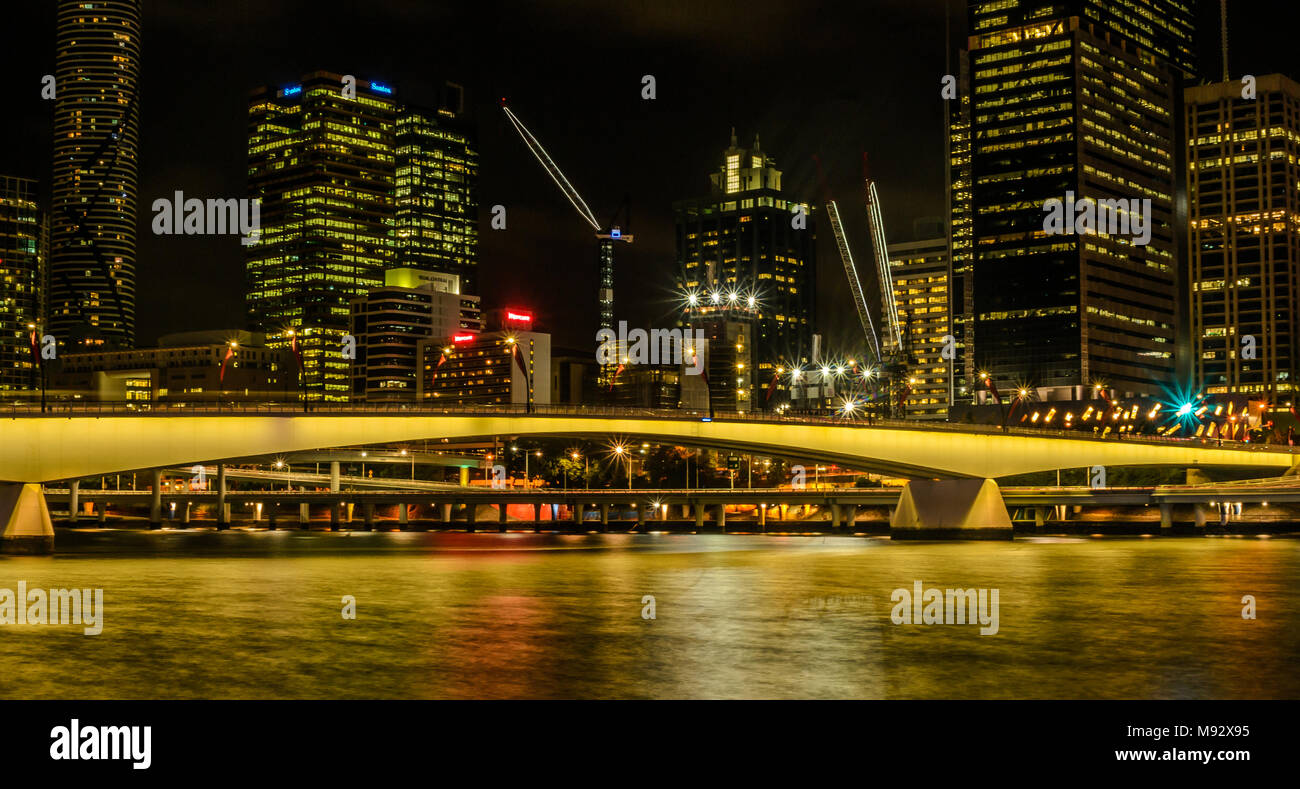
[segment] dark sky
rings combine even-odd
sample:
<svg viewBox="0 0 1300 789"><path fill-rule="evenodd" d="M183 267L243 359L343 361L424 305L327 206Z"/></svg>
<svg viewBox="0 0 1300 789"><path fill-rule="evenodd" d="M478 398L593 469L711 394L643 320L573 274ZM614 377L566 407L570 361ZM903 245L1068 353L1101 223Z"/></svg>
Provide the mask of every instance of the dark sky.
<svg viewBox="0 0 1300 789"><path fill-rule="evenodd" d="M508 207L509 229L501 233L480 222L484 305L533 307L559 343L587 347L595 331L595 247L590 233L520 141L497 106L504 95L603 221L629 195L636 244L619 247L616 314L636 325L661 325L671 312L672 200L703 194L733 125L746 144L758 133L796 196L821 202L812 155L821 156L865 274L868 266L860 155L869 151L891 241L912 239L912 220L945 212L943 117L938 83L945 72L944 0L861 0L833 4L787 0L533 0L516 3L420 0L145 0L143 106L137 313L138 343L147 344L166 331L243 325L242 248L235 237L154 236L149 228L151 201L179 189L194 197L244 196L248 90L262 84L288 84L305 71L324 69L394 84L399 99L432 104L444 79L464 84L480 129L482 218L497 202ZM11 90L0 138L0 172L49 180L51 103L39 99L41 75L54 72L54 2L7 2L3 62ZM1280 71L1298 77L1295 42L1300 4L1229 0L1234 75ZM833 347L836 335L856 327L828 226L819 229L821 318ZM1218 1L1200 1L1202 54L1218 73ZM965 2L952 0L955 41L963 34ZM643 74L656 76L658 99L639 98Z"/></svg>

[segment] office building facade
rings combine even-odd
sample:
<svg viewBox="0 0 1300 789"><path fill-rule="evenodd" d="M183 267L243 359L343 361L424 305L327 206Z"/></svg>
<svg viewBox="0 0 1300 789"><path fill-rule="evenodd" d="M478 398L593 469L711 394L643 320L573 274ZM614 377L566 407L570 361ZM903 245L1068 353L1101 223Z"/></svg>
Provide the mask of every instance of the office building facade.
<svg viewBox="0 0 1300 789"><path fill-rule="evenodd" d="M312 400L347 400L353 392L352 363L342 352L349 326L351 300L383 286L386 270L404 267L470 277L477 266L476 203L477 155L465 134L440 131L442 123L462 123L458 115L402 106L394 100L395 88L384 83L326 72L313 72L292 85L257 89L250 100L249 197L262 200L260 241L246 248L249 326L266 333L272 344L287 347L296 339L302 358L304 387Z"/></svg>
<svg viewBox="0 0 1300 789"><path fill-rule="evenodd" d="M754 363L744 376L745 397L728 393L720 399L753 408L755 392L768 386L779 367L788 370L808 361L815 327L815 224L812 207L782 191L781 174L772 158L762 151L758 137L749 148L739 146L733 131L730 145L723 153L721 167L709 177L712 188L709 196L675 202L674 209L679 286L688 307L744 308L753 312L753 330L746 332Z"/></svg>
<svg viewBox="0 0 1300 789"><path fill-rule="evenodd" d="M1174 199L1181 181L1177 140L1183 80L1192 74L1193 17L1190 3L1179 0L972 0L969 5L970 155L971 344L972 367L987 371L999 387L1034 386L1077 398L1099 381L1121 393L1155 394L1174 381L1180 242ZM1068 218L1070 233L1046 224L1051 199L1069 207L1085 200L1136 200L1137 211L1116 212L1132 230L1144 219L1150 236L1144 239L1136 232L1106 232ZM965 254L964 231L954 227L954 259ZM954 191L954 211L961 207L965 196Z"/></svg>
<svg viewBox="0 0 1300 789"><path fill-rule="evenodd" d="M58 0L57 16L51 221L50 292L48 300L49 330L65 348L130 347L134 344L138 186L142 1L138 0Z"/></svg>
<svg viewBox="0 0 1300 789"><path fill-rule="evenodd" d="M385 273L385 286L351 301L351 332L357 343L357 356L353 364L352 400L370 402L416 402L419 385L418 345L421 341L430 340L446 344L482 333L483 325L478 297L462 293L457 275L413 269L394 269Z"/></svg>
<svg viewBox="0 0 1300 789"><path fill-rule="evenodd" d="M1279 404L1291 403L1300 369L1300 185L1300 85L1283 75L1258 76L1255 99L1244 98L1241 80L1189 88L1185 92L1190 202L1191 324L1196 383L1211 395L1242 394Z"/></svg>
<svg viewBox="0 0 1300 789"><path fill-rule="evenodd" d="M956 339L949 340L951 327L948 248L947 237L888 245L894 298L905 337L903 347L906 351L906 380L898 383L905 393L901 398L903 417L914 419L945 419L947 415L958 364Z"/></svg>
<svg viewBox="0 0 1300 789"><path fill-rule="evenodd" d="M0 392L34 390L39 387L36 364L32 354L32 333L36 334L38 350L45 329L42 300L45 290L46 258L44 225L37 201L37 183L29 179L0 175Z"/></svg>

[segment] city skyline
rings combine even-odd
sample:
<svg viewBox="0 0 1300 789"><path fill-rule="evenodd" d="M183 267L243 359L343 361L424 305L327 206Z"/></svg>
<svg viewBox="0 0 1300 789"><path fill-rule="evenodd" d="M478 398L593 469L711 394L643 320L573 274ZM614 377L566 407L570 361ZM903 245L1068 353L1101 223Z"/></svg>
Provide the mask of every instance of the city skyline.
<svg viewBox="0 0 1300 789"><path fill-rule="evenodd" d="M393 82L417 103L435 104L446 79L465 84L467 104L481 136L483 208L500 203L513 210L510 230L494 233L480 220L483 264L500 273L485 284L485 299L519 303L526 298L567 345L587 338L595 317L569 317L558 302L565 293L594 293L589 237L496 108L502 93L512 100L598 215L610 215L629 193L637 245L620 248L617 292L649 294L643 304L621 303L618 318L646 323L666 313L672 295L672 201L707 190L704 177L733 125L742 140L760 133L793 191L811 200L820 196L811 155L821 154L832 190L842 201L860 193L860 153L871 150L891 242L908 241L913 219L944 214L943 107L935 100L944 66L943 5L893 2L831 15L801 14L795 4L777 4L762 15L733 15L725 5L693 17L680 7L619 9L628 16L607 48L622 51L618 70L591 69L593 31L610 22L610 11L593 11L590 19L553 5L518 11L531 34L499 30L469 12L440 11L468 32L430 69L419 49L372 45L359 29L303 21L294 2L266 8L264 17L225 16L204 22L207 37L197 51L184 47L206 12L178 6L147 7L144 17L141 201L177 191L204 197L242 197L246 122L240 111L250 90L277 77L286 84L308 69L322 67ZM148 212L139 217L141 343L178 328L240 326L242 249L231 239L158 238L147 232ZM36 67L30 96L19 103L19 122L3 131L0 172L36 178L44 195L49 191L48 156L24 156L17 151L48 152L49 109L39 98L40 74L53 72L53 14L46 8L17 9L21 25L35 31L6 56ZM1284 46L1246 46L1253 36L1280 37L1287 25L1251 25L1246 14L1230 8L1235 73L1258 62L1257 73L1298 71ZM524 283L519 277L538 256L575 262L547 283ZM1198 53L1217 60L1216 8L1198 16ZM818 253L821 278L838 274L830 234L821 234ZM164 296L174 287L205 288L203 303L182 308ZM854 321L837 320L825 339L832 347L852 336ZM852 304L822 293L819 311L840 317ZM845 218L850 238L863 247L865 224L859 215ZM656 75L658 99L640 99L641 76ZM687 74L753 74L715 85ZM952 3L954 43L964 25L964 4ZM541 41L583 40L583 52ZM341 59L330 47L346 38L351 55ZM683 43L699 44L683 62L676 46ZM202 64L220 58L233 68L213 71ZM179 258L204 271L179 271L171 263ZM835 31L846 24L862 35L862 42ZM297 26L291 38L278 34L291 19ZM902 27L916 35L884 34ZM783 58L766 57L780 45Z"/></svg>

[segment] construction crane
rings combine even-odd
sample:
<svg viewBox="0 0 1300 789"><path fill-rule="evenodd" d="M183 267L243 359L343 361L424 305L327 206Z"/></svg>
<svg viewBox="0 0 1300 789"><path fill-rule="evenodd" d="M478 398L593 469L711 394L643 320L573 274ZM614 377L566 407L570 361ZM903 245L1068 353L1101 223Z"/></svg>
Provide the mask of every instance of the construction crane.
<svg viewBox="0 0 1300 789"><path fill-rule="evenodd" d="M612 222L603 227L584 200L536 138L510 109L503 97L501 106L507 117L518 132L526 145L580 215L593 228L598 244L599 278L597 296L600 309L600 329L612 329L614 325L614 249L617 242L631 243L634 237ZM626 214L627 204L626 199L620 211Z"/></svg>
<svg viewBox="0 0 1300 789"><path fill-rule="evenodd" d="M865 339L868 352L879 367L879 375L874 380L876 384L883 384L888 394L887 406L891 412L897 404L901 411L910 390L907 377L907 365L910 361L908 334L901 320L893 292L892 273L889 262L879 194L867 168L867 159L864 153L864 183L866 199L866 213L880 289L879 311L881 330L879 335L863 290L836 201L831 198L819 159L815 158L825 198L827 213Z"/></svg>
<svg viewBox="0 0 1300 789"><path fill-rule="evenodd" d="M864 152L863 157L864 184L866 195L866 211L880 286L882 326L884 337L884 361L903 353L903 338L897 305L893 292L892 279L879 196L874 180L869 175L867 156Z"/></svg>

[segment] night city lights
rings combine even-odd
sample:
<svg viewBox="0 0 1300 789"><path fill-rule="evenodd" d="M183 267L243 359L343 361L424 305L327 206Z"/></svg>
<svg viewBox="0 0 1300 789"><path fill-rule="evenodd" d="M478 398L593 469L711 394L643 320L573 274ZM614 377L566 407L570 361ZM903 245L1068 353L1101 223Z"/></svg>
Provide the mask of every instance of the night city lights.
<svg viewBox="0 0 1300 789"><path fill-rule="evenodd" d="M271 767L292 781L428 772L432 757L534 780L592 774L625 753L667 778L688 767L687 727L733 766L809 768L790 732L827 729L813 706L705 704L701 701L838 701L888 764L1000 778L1134 770L1129 761L1182 762L1284 774L1300 696L1300 103L1300 4L1278 0L863 0L812 5L785 0L535 0L525 3L125 0L51 0L6 5L8 114L0 140L0 693L6 774L81 783L63 773L246 779ZM855 750L819 748L842 771L861 767ZM593 725L622 739L587 747ZM753 756L755 737L788 740Z"/></svg>

